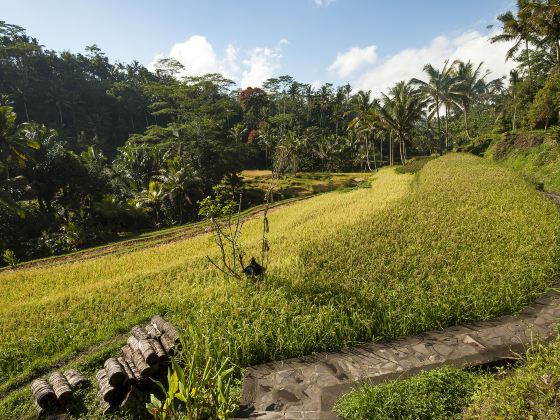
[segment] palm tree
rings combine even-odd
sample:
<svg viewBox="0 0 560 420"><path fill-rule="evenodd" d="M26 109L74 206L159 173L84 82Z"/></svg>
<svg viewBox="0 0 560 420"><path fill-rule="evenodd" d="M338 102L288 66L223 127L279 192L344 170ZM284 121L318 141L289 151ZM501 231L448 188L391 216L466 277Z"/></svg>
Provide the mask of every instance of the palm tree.
<svg viewBox="0 0 560 420"><path fill-rule="evenodd" d="M199 180L188 167L182 165L178 159L171 159L166 162L166 168L162 169L160 173L156 178L160 183L164 196L168 199L172 207L178 211L179 215L179 223L183 223L183 208L186 201L192 207L193 203L190 196L193 191L198 190Z"/></svg>
<svg viewBox="0 0 560 420"><path fill-rule="evenodd" d="M428 82L413 78L410 83L418 86L419 90L427 100L429 115L430 119L434 114L437 120L438 132L441 147L443 142L442 139L442 129L440 113L441 106L445 106L446 110L446 126L447 127L448 104L450 103L450 93L455 82L453 75L453 71L454 63L450 65L447 59L442 70L436 69L430 64L425 65L423 70L428 76ZM448 145L448 130L446 128L445 151L447 151Z"/></svg>
<svg viewBox="0 0 560 420"><path fill-rule="evenodd" d="M454 89L453 97L456 104L463 112L465 130L468 138L471 138L469 130L468 115L473 103L477 101L488 92L488 88L496 84L499 79L494 80L488 83L484 80L490 72L487 69L483 74L482 69L483 61L475 68L474 64L470 61L466 63L458 60L455 73L457 82Z"/></svg>
<svg viewBox="0 0 560 420"><path fill-rule="evenodd" d="M160 221L160 217L159 208L165 196L165 191L162 184L153 180L148 183L148 188L143 190L136 198L136 204L141 207L146 207L155 211L156 219L156 224L159 225Z"/></svg>
<svg viewBox="0 0 560 420"><path fill-rule="evenodd" d="M525 20L529 21L539 36L538 44L543 47L545 51L549 50L553 50L553 60L556 64L560 64L560 0L532 1L528 2L527 0L523 3L527 3Z"/></svg>
<svg viewBox="0 0 560 420"><path fill-rule="evenodd" d="M425 103L418 91L413 86L410 82L401 81L391 88L388 95L382 93L383 102L383 106L379 108L379 115L383 124L388 131L395 134L396 138L399 143L400 149L401 163L406 164L406 143L410 138L411 134L417 123L422 117Z"/></svg>
<svg viewBox="0 0 560 420"><path fill-rule="evenodd" d="M11 106L0 106L0 161L3 165L3 169L6 175L6 179L10 179L10 164L15 163L21 167L25 166L28 160L32 159L31 155L33 150L39 149L39 144L32 134L31 125L23 124L18 127L16 123L16 115Z"/></svg>
<svg viewBox="0 0 560 420"><path fill-rule="evenodd" d="M369 171L372 171L369 158L369 136L373 133L376 128L377 115L375 110L376 106L376 102L371 100L371 91L359 91L356 98L355 109L356 115L348 125L348 130L351 130L355 132L357 136L361 136L365 144L365 152L366 164ZM374 155L374 167L377 168L375 157L375 145L373 149Z"/></svg>
<svg viewBox="0 0 560 420"><path fill-rule="evenodd" d="M513 59L520 49L524 48L525 53L529 79L532 87L533 81L529 43L535 41L534 30L530 17L531 11L530 0L517 0L518 12L517 17L510 11L499 15L497 18L502 24L502 33L489 38L492 43L501 42L513 42L513 46L507 51L506 60Z"/></svg>

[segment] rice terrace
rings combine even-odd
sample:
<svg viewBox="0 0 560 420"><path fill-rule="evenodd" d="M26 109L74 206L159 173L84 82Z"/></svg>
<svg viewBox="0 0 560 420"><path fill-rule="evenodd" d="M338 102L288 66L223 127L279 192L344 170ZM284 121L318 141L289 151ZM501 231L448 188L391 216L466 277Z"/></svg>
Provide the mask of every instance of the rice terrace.
<svg viewBox="0 0 560 420"><path fill-rule="evenodd" d="M165 1L151 8L100 1L85 14L67 0L64 7L31 0L25 4L6 3L0 23L0 419L319 419L559 419L560 197L560 5L554 0L518 0L508 12L499 1L394 3L339 0L290 0L281 6L253 1L225 2ZM393 37L397 20L404 29ZM239 24L250 13L252 25Z"/></svg>

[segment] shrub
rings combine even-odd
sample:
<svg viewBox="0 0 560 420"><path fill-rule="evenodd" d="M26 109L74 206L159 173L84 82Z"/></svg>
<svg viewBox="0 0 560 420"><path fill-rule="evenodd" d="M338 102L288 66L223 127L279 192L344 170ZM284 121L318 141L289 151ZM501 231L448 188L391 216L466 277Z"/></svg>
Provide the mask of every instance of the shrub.
<svg viewBox="0 0 560 420"><path fill-rule="evenodd" d="M560 339L557 339L551 346L538 345L530 349L517 369L505 374L503 378L487 377L476 392L472 404L465 410L464 419L495 419L499 418L516 419L560 419L560 403L558 391L560 384Z"/></svg>
<svg viewBox="0 0 560 420"><path fill-rule="evenodd" d="M403 380L395 380L379 385L364 384L338 400L335 407L335 411L346 420L427 419L444 419L457 418L464 407L468 404L480 378L475 373L453 368L447 367L435 370L423 372L414 377Z"/></svg>
<svg viewBox="0 0 560 420"><path fill-rule="evenodd" d="M14 251L10 249L6 249L3 254L3 261L7 264L12 268L16 268L19 263L19 259L17 258L15 253Z"/></svg>
<svg viewBox="0 0 560 420"><path fill-rule="evenodd" d="M457 151L462 152L471 153L478 156L483 156L493 142L499 141L502 137L502 135L495 133L488 133L477 137L473 139L468 143L457 148Z"/></svg>

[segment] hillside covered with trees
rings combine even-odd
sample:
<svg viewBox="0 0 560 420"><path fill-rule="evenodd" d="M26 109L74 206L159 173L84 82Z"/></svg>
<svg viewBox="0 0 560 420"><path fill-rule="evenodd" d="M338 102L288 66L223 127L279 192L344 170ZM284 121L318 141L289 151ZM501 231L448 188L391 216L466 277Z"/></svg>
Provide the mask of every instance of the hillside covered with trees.
<svg viewBox="0 0 560 420"><path fill-rule="evenodd" d="M287 75L267 80L262 87L237 88L234 82L216 74L194 77L179 77L183 65L172 59L161 59L152 72L138 62L127 63L111 62L95 44L86 48L85 53L53 52L26 34L25 29L2 21L0 28L0 251L12 250L21 261L67 252L116 238L121 233L181 224L198 218L198 201L212 193L212 187L223 181L234 192L243 188L239 174L242 169L272 169L275 176L302 171L372 171L381 166L405 163L409 157L483 148L503 132L536 129L549 130L559 122L560 7L554 1L519 1L518 10L499 15L503 27L491 42L511 42L507 58L519 64L508 78L491 79L483 63L447 61L441 68L426 62L423 78L400 82L377 98L371 92L355 91L350 85L336 86L327 83L316 89Z"/></svg>

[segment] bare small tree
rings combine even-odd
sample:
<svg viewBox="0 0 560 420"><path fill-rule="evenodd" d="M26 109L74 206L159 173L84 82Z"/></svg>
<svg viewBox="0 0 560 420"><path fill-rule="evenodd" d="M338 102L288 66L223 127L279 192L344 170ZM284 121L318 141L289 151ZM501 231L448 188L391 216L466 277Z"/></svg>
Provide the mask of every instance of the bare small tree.
<svg viewBox="0 0 560 420"><path fill-rule="evenodd" d="M265 195L265 207L263 211L263 226L261 236L261 253L260 264L253 257L250 265L245 266L244 261L245 253L241 244L241 235L245 219L242 215L242 193L235 197L231 190L227 188L227 184L223 182L214 188L214 195L206 198L200 202L199 214L207 219L208 229L212 232L214 240L220 251L220 256L218 260L207 256L208 261L217 269L225 275L240 280L246 276L263 278L268 265L269 251L269 243L267 237L269 230L268 212L272 198L272 187L270 187ZM255 268L258 275L255 275Z"/></svg>

